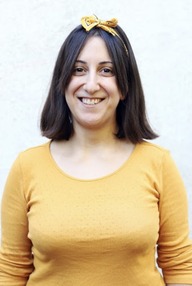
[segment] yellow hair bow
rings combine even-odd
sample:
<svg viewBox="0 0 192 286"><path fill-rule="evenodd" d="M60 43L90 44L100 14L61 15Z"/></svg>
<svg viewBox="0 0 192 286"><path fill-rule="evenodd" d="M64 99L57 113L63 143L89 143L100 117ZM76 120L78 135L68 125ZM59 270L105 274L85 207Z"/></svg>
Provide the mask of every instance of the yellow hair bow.
<svg viewBox="0 0 192 286"><path fill-rule="evenodd" d="M81 23L84 28L86 31L90 31L92 28L97 27L98 27L110 33L114 36L117 36L121 41L124 46L126 52L128 55L128 51L126 46L124 42L119 35L113 28L117 26L118 20L115 18L110 19L112 20L105 21L99 20L97 16L93 15L94 16L86 16L81 18Z"/></svg>
<svg viewBox="0 0 192 286"><path fill-rule="evenodd" d="M92 16L86 16L81 18L81 23L83 27L84 27L86 31L89 31L96 26L99 27L104 30L110 33L114 36L119 36L115 30L112 28L116 27L118 22L116 18L112 18L112 19L107 21L103 21L99 19L94 15Z"/></svg>

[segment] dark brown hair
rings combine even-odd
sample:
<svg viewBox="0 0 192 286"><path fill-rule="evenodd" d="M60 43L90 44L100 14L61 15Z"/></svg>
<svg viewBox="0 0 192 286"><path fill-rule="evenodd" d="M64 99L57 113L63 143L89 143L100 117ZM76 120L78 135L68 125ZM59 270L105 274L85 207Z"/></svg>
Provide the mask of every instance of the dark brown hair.
<svg viewBox="0 0 192 286"><path fill-rule="evenodd" d="M60 140L63 139L68 140L73 133L73 126L70 119L71 114L65 99L65 91L72 75L75 63L80 52L90 37L99 36L104 40L114 66L114 71L119 89L124 97L124 100L119 101L116 112L116 119L118 130L116 134L117 138L125 138L134 143L140 142L144 139L155 139L157 136L150 126L146 114L144 95L137 65L133 51L129 41L123 30L118 25L115 29L119 36L120 37L114 36L100 28L95 27L87 33L80 24L68 35L61 48L56 61L50 88L41 116L40 126L42 135L47 137L47 138Z"/></svg>

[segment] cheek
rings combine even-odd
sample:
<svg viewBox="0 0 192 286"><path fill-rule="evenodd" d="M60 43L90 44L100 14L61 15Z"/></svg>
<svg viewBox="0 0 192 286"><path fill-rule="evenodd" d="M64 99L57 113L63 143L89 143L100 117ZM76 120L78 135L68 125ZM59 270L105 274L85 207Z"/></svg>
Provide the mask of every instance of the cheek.
<svg viewBox="0 0 192 286"><path fill-rule="evenodd" d="M70 92L70 90L68 87L65 91L65 95L64 95L68 108L71 109L71 102L72 96Z"/></svg>
<svg viewBox="0 0 192 286"><path fill-rule="evenodd" d="M72 79L74 78L72 78L67 87L65 90L65 94L66 98L69 97L67 98L73 97L76 93L77 92L78 92L82 85L82 83L80 79L78 78Z"/></svg>
<svg viewBox="0 0 192 286"><path fill-rule="evenodd" d="M66 89L65 90L65 95L66 101L71 100L73 95L75 91L74 85L73 82L74 81L70 81Z"/></svg>
<svg viewBox="0 0 192 286"><path fill-rule="evenodd" d="M123 100L124 98L124 97L119 87L118 86L116 79L117 78L111 78L111 80L106 84L105 85L106 89L108 89L109 94L113 94L113 96L116 96L118 100Z"/></svg>
<svg viewBox="0 0 192 286"><path fill-rule="evenodd" d="M65 95L66 97L72 92L72 88L71 81L66 88L65 91Z"/></svg>
<svg viewBox="0 0 192 286"><path fill-rule="evenodd" d="M69 92L67 88L65 91L65 92L64 96L67 103L68 105Z"/></svg>
<svg viewBox="0 0 192 286"><path fill-rule="evenodd" d="M71 94L73 92L75 84L75 82L73 78L73 76L72 76L65 90L65 94Z"/></svg>

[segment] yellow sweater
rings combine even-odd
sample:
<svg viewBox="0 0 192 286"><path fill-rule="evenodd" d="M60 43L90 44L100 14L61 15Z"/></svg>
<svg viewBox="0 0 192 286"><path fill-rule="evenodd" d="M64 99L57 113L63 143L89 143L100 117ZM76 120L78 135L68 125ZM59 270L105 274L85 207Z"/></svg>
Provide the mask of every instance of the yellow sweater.
<svg viewBox="0 0 192 286"><path fill-rule="evenodd" d="M23 151L15 161L8 177L2 201L2 244L0 256L0 286L7 286L140 286L161 286L167 283L192 283L192 243L189 238L188 219L186 195L183 184L177 169L168 151L150 143L145 142L137 145L130 158L116 172L98 179L90 180L82 180L71 177L60 170L52 158L49 149L49 143ZM158 265L163 271L163 279L156 267L155 259L156 245L158 246Z"/></svg>

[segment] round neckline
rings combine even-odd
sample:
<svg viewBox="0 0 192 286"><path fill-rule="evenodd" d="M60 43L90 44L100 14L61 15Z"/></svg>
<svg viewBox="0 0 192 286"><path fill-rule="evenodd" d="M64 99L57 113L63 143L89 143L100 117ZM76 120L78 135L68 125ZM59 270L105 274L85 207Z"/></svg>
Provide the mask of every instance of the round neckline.
<svg viewBox="0 0 192 286"><path fill-rule="evenodd" d="M106 179L118 173L128 164L133 160L133 158L137 152L138 146L140 145L139 143L135 144L135 146L131 153L125 161L114 171L105 175L99 177L87 179L76 177L69 174L63 170L61 169L52 156L50 148L52 140L51 139L48 143L47 141L46 147L48 154L49 160L52 164L52 165L58 172L64 176L75 181L88 182L93 182Z"/></svg>

